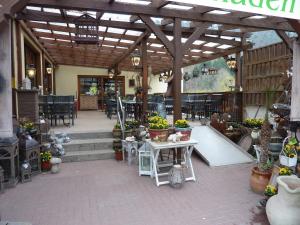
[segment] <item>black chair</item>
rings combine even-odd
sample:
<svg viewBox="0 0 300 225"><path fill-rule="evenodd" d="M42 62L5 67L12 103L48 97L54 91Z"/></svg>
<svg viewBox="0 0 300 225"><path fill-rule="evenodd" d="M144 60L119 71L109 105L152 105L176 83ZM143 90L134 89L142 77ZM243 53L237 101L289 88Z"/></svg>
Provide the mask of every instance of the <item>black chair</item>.
<svg viewBox="0 0 300 225"><path fill-rule="evenodd" d="M117 103L115 99L108 99L107 102L107 116L110 120L112 117L112 115L116 115L117 113Z"/></svg>
<svg viewBox="0 0 300 225"><path fill-rule="evenodd" d="M51 117L51 124L53 119L55 120L55 125L57 125L57 119L62 119L64 125L65 124L66 126L65 119L68 118L68 125L70 126L71 123L70 122L72 119L72 125L74 125L74 96L53 96L53 101Z"/></svg>
<svg viewBox="0 0 300 225"><path fill-rule="evenodd" d="M169 97L168 96L165 100L165 104L166 110L168 115L172 115L174 106L174 102L173 98Z"/></svg>

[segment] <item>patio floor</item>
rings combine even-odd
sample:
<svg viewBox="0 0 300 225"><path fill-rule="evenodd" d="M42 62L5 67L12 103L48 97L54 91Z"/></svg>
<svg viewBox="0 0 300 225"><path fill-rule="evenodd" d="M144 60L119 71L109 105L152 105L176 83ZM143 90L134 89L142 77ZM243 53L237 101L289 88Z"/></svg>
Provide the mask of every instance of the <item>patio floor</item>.
<svg viewBox="0 0 300 225"><path fill-rule="evenodd" d="M16 188L8 189L0 197L0 212L3 220L31 222L35 225L125 225L237 225L268 225L264 211L256 207L262 196L254 194L249 188L250 164L238 165L225 167L211 168L204 164L198 157L194 156L193 160L197 182L187 182L182 189L173 189L168 186L156 187L153 180L148 177L139 177L137 165L129 166L122 162L111 160L71 163L63 164L61 173L55 175L51 174L44 174L33 177L32 183L18 184Z"/></svg>

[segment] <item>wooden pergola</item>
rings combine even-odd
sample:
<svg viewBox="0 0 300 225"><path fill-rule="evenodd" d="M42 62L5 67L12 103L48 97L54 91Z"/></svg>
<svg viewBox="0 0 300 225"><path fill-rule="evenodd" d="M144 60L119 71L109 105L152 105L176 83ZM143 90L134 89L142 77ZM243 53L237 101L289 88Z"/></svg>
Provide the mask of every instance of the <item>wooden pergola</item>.
<svg viewBox="0 0 300 225"><path fill-rule="evenodd" d="M144 102L147 102L147 87L148 67L151 66L154 74L172 70L173 74L174 120L181 118L181 67L191 65L233 54L239 55L242 51L251 48L251 44L246 41L252 31L275 30L286 44L293 50L292 41L285 31L300 33L300 21L276 17L259 15L251 13L241 12L190 4L185 4L164 0L133 0L129 1L119 0L29 0L11 0L4 3L1 9L0 22L4 20L4 14L16 19L34 35L52 58L56 64L74 65L115 69L116 75L119 70L135 70L131 63L130 54L137 49L140 49L142 57L142 67ZM76 43L76 19L85 14L90 15L84 22L91 23L98 22L99 42L93 45ZM240 71L236 79L240 82ZM145 111L148 104L144 104Z"/></svg>

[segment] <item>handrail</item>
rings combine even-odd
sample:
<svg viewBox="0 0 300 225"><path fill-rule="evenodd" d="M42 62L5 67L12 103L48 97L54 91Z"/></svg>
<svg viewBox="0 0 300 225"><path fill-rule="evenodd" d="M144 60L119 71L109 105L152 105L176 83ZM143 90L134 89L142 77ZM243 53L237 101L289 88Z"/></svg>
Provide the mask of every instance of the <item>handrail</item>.
<svg viewBox="0 0 300 225"><path fill-rule="evenodd" d="M119 94L119 92L117 92L117 113L118 121L119 121L122 133L122 139L125 139L125 108L123 106L121 98ZM122 115L119 114L121 113Z"/></svg>

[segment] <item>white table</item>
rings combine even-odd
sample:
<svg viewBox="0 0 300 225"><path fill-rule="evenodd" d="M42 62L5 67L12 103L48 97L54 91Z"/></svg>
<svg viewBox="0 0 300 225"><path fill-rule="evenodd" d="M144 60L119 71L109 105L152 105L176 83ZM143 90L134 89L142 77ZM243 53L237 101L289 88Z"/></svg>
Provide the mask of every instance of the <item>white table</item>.
<svg viewBox="0 0 300 225"><path fill-rule="evenodd" d="M156 185L158 186L166 184L169 184L169 181L159 181L159 177L168 175L168 173L159 173L158 162L158 158L161 150L164 149L174 149L177 151L178 147L182 149L182 153L184 157L184 162L181 164L185 164L185 165L190 172L191 176L184 179L187 181L194 181L196 180L195 176L191 159L191 157L194 147L198 142L194 140L184 141L174 143L172 142L154 142L150 140L146 140L149 144L151 151L151 155L153 162L153 168L152 175L156 180Z"/></svg>

